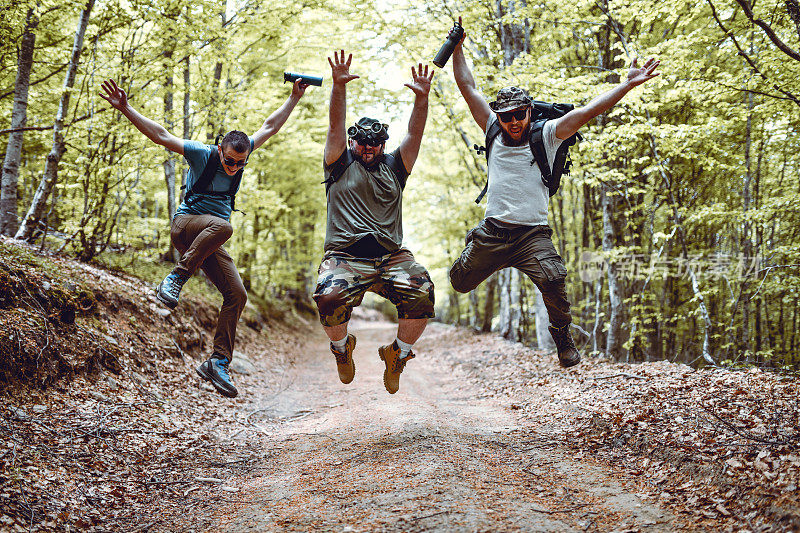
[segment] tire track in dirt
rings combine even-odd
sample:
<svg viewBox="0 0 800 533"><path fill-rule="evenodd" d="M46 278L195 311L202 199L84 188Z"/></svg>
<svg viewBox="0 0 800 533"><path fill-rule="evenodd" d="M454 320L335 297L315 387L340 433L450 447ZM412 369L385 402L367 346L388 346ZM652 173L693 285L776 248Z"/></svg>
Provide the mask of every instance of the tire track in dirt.
<svg viewBox="0 0 800 533"><path fill-rule="evenodd" d="M286 371L288 385L276 396L274 391L247 391L254 396L253 410L286 420L270 427L271 434L256 437L263 452L254 469L227 482L242 488L234 502L223 505L211 519L215 530L235 532L265 531L673 531L679 527L667 511L640 500L631 489L626 489L611 470L587 459L574 459L571 451L532 436L531 428L520 427L513 411L480 394L478 387L455 379L447 365L423 350L407 365L398 394L388 395L382 384L383 363L378 359L377 348L393 339L395 325L385 323L354 323L356 378L349 386L340 384L322 332ZM438 331L433 324L417 346L422 348Z"/></svg>

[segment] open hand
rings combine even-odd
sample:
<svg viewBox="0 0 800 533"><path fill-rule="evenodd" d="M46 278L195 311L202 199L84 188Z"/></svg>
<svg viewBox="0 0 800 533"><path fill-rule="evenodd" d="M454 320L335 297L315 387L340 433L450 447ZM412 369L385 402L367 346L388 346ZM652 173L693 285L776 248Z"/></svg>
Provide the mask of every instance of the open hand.
<svg viewBox="0 0 800 533"><path fill-rule="evenodd" d="M102 87L106 94L100 93L98 94L107 101L113 107L118 110L124 109L127 105L127 95L124 90L117 86L114 80L110 79L102 82Z"/></svg>
<svg viewBox="0 0 800 533"><path fill-rule="evenodd" d="M412 74L412 83L406 83L405 86L409 88L418 96L427 96L429 93L432 79L434 74L434 70L430 68L430 75L429 72L429 66L426 64L423 71L423 64L419 62L417 70L412 66L411 70Z"/></svg>
<svg viewBox="0 0 800 533"><path fill-rule="evenodd" d="M651 58L647 60L643 67L640 68L637 66L638 58L634 58L628 73L627 78L628 83L633 86L637 86L661 74L653 71L660 65L660 60L651 57Z"/></svg>
<svg viewBox="0 0 800 533"><path fill-rule="evenodd" d="M352 60L352 54L349 54L345 62L343 49L338 53L334 50L334 60L332 61L330 57L327 58L332 70L332 82L340 86L360 77L356 75L350 74L349 70Z"/></svg>

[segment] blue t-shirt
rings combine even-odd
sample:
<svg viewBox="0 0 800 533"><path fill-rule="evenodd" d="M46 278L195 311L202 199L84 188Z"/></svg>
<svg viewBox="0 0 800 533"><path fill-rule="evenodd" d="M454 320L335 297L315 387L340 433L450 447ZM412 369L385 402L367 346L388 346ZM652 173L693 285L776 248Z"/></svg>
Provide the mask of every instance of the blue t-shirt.
<svg viewBox="0 0 800 533"><path fill-rule="evenodd" d="M222 218L226 221L230 219L231 211L230 197L208 196L196 192L189 204L184 200L177 209L175 216L188 214L199 215L209 214ZM186 191L190 190L202 174L204 168L210 157L218 157L216 145L207 145L198 141L184 140L184 155L189 167L186 179ZM229 176L220 164L209 188L209 191L227 193L235 176ZM250 138L250 148L252 153L254 142Z"/></svg>

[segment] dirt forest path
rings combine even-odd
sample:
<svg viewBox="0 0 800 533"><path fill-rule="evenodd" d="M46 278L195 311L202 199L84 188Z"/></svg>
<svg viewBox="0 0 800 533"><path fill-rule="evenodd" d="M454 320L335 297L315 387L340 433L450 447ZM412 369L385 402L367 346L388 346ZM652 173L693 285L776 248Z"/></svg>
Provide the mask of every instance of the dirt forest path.
<svg viewBox="0 0 800 533"><path fill-rule="evenodd" d="M357 372L354 382L346 386L339 383L325 337L320 331L283 375L281 389L248 390L252 397L249 420L264 430L250 440L248 467L225 483L241 488L234 497L210 509L208 514L183 525L186 530L261 531L673 531L677 525L668 511L642 501L618 474L584 456L580 457L547 439L546 428L524 428L511 408L484 394L478 384L459 378L441 356L443 347L436 341L446 326L432 324L415 348L419 356L406 367L398 394L388 395L382 384L383 366L376 349L393 338L395 325L383 323L363 323L350 329L359 339L354 354Z"/></svg>

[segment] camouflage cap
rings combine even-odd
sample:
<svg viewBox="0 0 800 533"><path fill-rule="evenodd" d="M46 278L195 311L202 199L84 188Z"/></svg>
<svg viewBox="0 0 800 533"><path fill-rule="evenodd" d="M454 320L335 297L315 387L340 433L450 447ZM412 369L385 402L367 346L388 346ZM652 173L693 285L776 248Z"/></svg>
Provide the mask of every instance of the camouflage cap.
<svg viewBox="0 0 800 533"><path fill-rule="evenodd" d="M515 86L502 88L498 91L496 101L489 103L490 108L496 113L510 110L531 105L531 98L525 90Z"/></svg>

